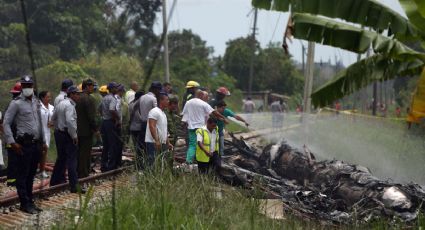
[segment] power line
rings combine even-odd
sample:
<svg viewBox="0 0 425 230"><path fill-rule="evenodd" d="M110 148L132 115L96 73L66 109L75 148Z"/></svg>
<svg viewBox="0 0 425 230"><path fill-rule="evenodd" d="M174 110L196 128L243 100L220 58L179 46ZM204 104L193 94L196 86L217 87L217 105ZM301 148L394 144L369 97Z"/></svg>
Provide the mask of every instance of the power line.
<svg viewBox="0 0 425 230"><path fill-rule="evenodd" d="M280 18L282 14L280 13L279 12L279 16L276 22L273 33L272 34L271 38L269 42L270 44L274 38L276 30L277 30L277 27L280 20Z"/></svg>

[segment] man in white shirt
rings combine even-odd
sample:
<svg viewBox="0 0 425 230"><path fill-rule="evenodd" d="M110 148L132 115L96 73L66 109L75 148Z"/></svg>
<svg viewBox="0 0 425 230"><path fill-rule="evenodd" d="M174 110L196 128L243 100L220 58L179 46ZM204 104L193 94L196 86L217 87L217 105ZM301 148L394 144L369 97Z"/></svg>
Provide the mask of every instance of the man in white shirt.
<svg viewBox="0 0 425 230"><path fill-rule="evenodd" d="M161 91L162 89L162 85L159 81L156 81L152 82L148 93L142 96L139 100L139 108L141 120L141 130L139 138L139 140L143 149L144 154L145 154L147 153L145 140L148 120L148 115L151 109L157 107L157 97ZM146 158L146 156L145 155L142 157Z"/></svg>
<svg viewBox="0 0 425 230"><path fill-rule="evenodd" d="M67 97L67 91L68 87L72 86L73 85L73 81L69 79L64 79L62 82L61 86L61 90L58 96L55 98L54 103L54 107L55 107L63 100Z"/></svg>
<svg viewBox="0 0 425 230"><path fill-rule="evenodd" d="M138 83L134 81L133 81L130 86L130 90L125 93L125 97L124 98L126 103L128 104L134 100L136 92L138 91L139 87Z"/></svg>
<svg viewBox="0 0 425 230"><path fill-rule="evenodd" d="M158 100L158 106L150 110L148 116L148 122L145 139L147 150L147 165L152 167L155 161L155 157L159 154L163 152L167 149L172 149L173 147L168 139L167 120L166 115L163 110L167 108L169 101L167 94L164 92L160 92Z"/></svg>
<svg viewBox="0 0 425 230"><path fill-rule="evenodd" d="M196 94L196 98L188 101L185 105L183 109L182 115L183 115L182 121L186 123L187 125L189 136L189 143L186 158L187 163L192 163L195 156L197 143L196 140L196 129L204 127L208 118L210 114L213 114L217 119L222 120L226 119L222 115L211 107L206 101L208 101L208 93L205 91L198 91Z"/></svg>

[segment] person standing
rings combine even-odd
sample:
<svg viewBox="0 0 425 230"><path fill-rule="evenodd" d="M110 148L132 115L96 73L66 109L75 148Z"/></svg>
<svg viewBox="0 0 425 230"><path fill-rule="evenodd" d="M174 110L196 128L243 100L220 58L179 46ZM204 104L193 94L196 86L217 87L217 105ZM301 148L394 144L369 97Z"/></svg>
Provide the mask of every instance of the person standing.
<svg viewBox="0 0 425 230"><path fill-rule="evenodd" d="M179 101L177 96L174 96L170 97L169 95L169 102L168 106L164 111L167 117L167 122L168 138L170 142L175 147L178 139L178 130L181 130L181 118L178 114L179 106ZM169 167L172 169L173 165L174 157L174 153L172 150L171 153L168 158Z"/></svg>
<svg viewBox="0 0 425 230"><path fill-rule="evenodd" d="M7 171L7 186L14 186L16 185L16 181L17 167L18 169L17 162L17 155L11 147L11 145L6 143L7 158L8 162ZM12 95L12 101L20 96L21 94L22 89L20 81L18 81L10 91ZM15 138L16 135L16 123L12 123L11 127L12 133ZM10 103L9 104L7 108L9 107ZM3 125L3 121L2 119L2 123Z"/></svg>
<svg viewBox="0 0 425 230"><path fill-rule="evenodd" d="M219 149L219 137L217 123L217 119L210 117L207 121L206 127L198 128L196 131L196 139L197 143L196 150L196 159L198 166L198 170L200 174L208 174L209 170L211 167L220 165L220 158L218 153Z"/></svg>
<svg viewBox="0 0 425 230"><path fill-rule="evenodd" d="M142 168L143 164L142 159L142 145L138 137L139 137L141 130L142 126L142 122L140 112L140 103L139 101L140 97L144 95L144 92L140 91L136 92L134 100L129 104L130 126L129 128L131 137L135 152L136 152L136 165L137 169Z"/></svg>
<svg viewBox="0 0 425 230"><path fill-rule="evenodd" d="M169 95L169 103L167 107L164 111L167 116L167 124L170 142L174 147L176 143L178 138L177 134L179 127L180 129L179 124L181 120L181 118L178 114L179 103L179 99L175 96L171 97Z"/></svg>
<svg viewBox="0 0 425 230"><path fill-rule="evenodd" d="M50 128L52 127L51 118L53 114L54 108L55 107L50 104L51 98L51 94L47 91L43 91L39 93L39 99L41 100L41 104L40 111L43 130L44 135L44 139L46 143L47 147L46 151L42 151L42 156L40 161L40 165L39 169L41 173L41 177L44 178L48 178L48 176L46 172L45 171L45 165L46 163L48 150L50 146L51 134Z"/></svg>
<svg viewBox="0 0 425 230"><path fill-rule="evenodd" d="M55 98L54 103L54 107L56 107L61 101L65 99L67 95L67 91L68 87L72 86L73 85L73 81L69 79L64 79L62 82L61 86L61 90L58 96Z"/></svg>
<svg viewBox="0 0 425 230"><path fill-rule="evenodd" d="M110 159L113 156L118 144L117 139L117 132L120 125L119 120L119 116L116 112L116 100L115 95L117 91L119 84L112 82L108 84L108 89L109 93L103 98L101 103L102 125L101 129L103 146L101 164L101 171L105 172L110 170L114 159Z"/></svg>
<svg viewBox="0 0 425 230"><path fill-rule="evenodd" d="M31 76L25 76L21 78L22 94L11 102L5 114L3 126L4 126L4 133L6 144L9 144L17 156L16 161L17 172L16 177L16 187L20 202L20 209L24 212L34 214L42 210L34 204L33 197L33 183L37 168L41 155L42 150L47 148L43 139L43 129L41 124L40 109L40 103L34 95L33 80ZM12 125L16 123L16 135L12 131Z"/></svg>
<svg viewBox="0 0 425 230"><path fill-rule="evenodd" d="M159 81L155 81L153 82L152 82L148 93L142 96L139 100L140 105L139 106L140 114L142 122L141 130L139 138L139 140L142 146L144 154L147 154L145 138L146 136L147 125L148 119L148 115L151 109L157 107L157 98L159 94L162 89L162 85ZM147 155L144 155L143 159L147 164L146 159L147 161Z"/></svg>
<svg viewBox="0 0 425 230"><path fill-rule="evenodd" d="M79 178L83 178L88 177L91 170L90 168L91 160L91 151L93 144L93 138L94 134L98 133L98 127L96 121L96 105L95 98L91 95L94 91L94 82L90 79L85 79L82 84L82 90L84 92L80 95L80 99L76 102L77 124L78 146L78 163L77 170Z"/></svg>
<svg viewBox="0 0 425 230"><path fill-rule="evenodd" d="M229 90L225 87L219 87L216 91L215 98L209 101L210 106L214 108L216 107L218 103L224 100L226 96L230 96L231 95Z"/></svg>
<svg viewBox="0 0 425 230"><path fill-rule="evenodd" d="M159 94L158 101L158 107L152 108L148 115L148 124L145 139L148 159L147 162L149 167L152 167L154 163L157 156L167 150L167 149L172 150L173 146L171 144L168 139L167 122L167 118L164 112L168 105L169 101L167 94L164 92Z"/></svg>
<svg viewBox="0 0 425 230"><path fill-rule="evenodd" d="M191 100L191 99L195 98L196 91L199 89L200 85L198 82L194 81L188 81L185 88L186 88L186 91L184 95L183 96L182 107L183 109L187 101Z"/></svg>
<svg viewBox="0 0 425 230"><path fill-rule="evenodd" d="M173 88L171 84L172 83L166 82L164 84L163 82L162 88L164 92L168 94L169 99L175 96L173 93Z"/></svg>
<svg viewBox="0 0 425 230"><path fill-rule="evenodd" d="M272 127L275 129L282 128L283 112L283 110L280 102L278 99L274 99L274 100L270 105L270 109L272 113Z"/></svg>
<svg viewBox="0 0 425 230"><path fill-rule="evenodd" d="M139 86L137 82L135 81L133 81L130 85L130 90L128 90L125 94L124 101L128 104L134 100L136 92L139 90Z"/></svg>
<svg viewBox="0 0 425 230"><path fill-rule="evenodd" d="M75 108L76 104L79 100L81 91L79 90L77 86L69 86L67 92L67 97L56 106L52 119L55 129L54 133L55 137L57 152L57 157L50 182L50 186L61 184L66 182L65 175L65 170L67 170L68 174L70 189L71 193L76 193L78 192L85 193L84 190L79 189L78 183L77 164L78 146L77 123L77 113Z"/></svg>
<svg viewBox="0 0 425 230"><path fill-rule="evenodd" d="M228 105L223 101L220 102L216 104L216 110L226 118L228 117L232 117L239 121L244 122L244 124L248 127L249 125L242 117L236 114L231 110L225 107ZM220 156L223 156L224 152L224 129L226 121L217 120L217 124L219 136L219 150Z"/></svg>
<svg viewBox="0 0 425 230"><path fill-rule="evenodd" d="M196 129L201 128L206 124L207 117L212 114L216 117L221 120L226 119L222 115L211 107L206 101L208 101L208 93L204 91L198 91L195 98L187 102L183 109L182 114L183 116L181 121L186 122L189 136L189 142L188 149L186 155L186 162L190 164L192 163L195 156L197 143L196 142Z"/></svg>
<svg viewBox="0 0 425 230"><path fill-rule="evenodd" d="M251 97L248 97L247 100L244 101L243 105L243 109L244 113L253 113L255 109L255 107L256 107L254 102L252 101Z"/></svg>
<svg viewBox="0 0 425 230"><path fill-rule="evenodd" d="M113 143L116 143L112 146L112 150L110 153L108 166L108 170L112 170L116 169L121 166L122 154L124 141L123 134L123 113L124 103L122 97L125 91L124 85L118 84L116 93L114 96L115 100L111 101L109 109L112 115L113 120L115 125L112 131L112 137L114 138ZM128 110L128 108L125 109Z"/></svg>

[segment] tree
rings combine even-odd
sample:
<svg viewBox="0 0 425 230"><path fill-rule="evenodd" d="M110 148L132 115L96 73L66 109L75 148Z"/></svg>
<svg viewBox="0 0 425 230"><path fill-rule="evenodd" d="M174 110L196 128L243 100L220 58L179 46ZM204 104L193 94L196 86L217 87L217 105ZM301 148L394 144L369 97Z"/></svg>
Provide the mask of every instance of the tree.
<svg viewBox="0 0 425 230"><path fill-rule="evenodd" d="M158 39L154 33L153 28L156 18L156 13L160 10L161 4L161 0L112 0L112 12L109 17L112 27L114 42L118 42L119 45L123 46L127 45L127 51L130 50L139 56L144 59L150 54L150 50Z"/></svg>
<svg viewBox="0 0 425 230"><path fill-rule="evenodd" d="M182 31L173 31L168 34L169 52L170 60L176 60L182 58L186 58L195 56L197 58L205 60L209 58L209 57L213 52L213 47L206 47L206 41L202 40L200 36L195 34L190 30L183 29Z"/></svg>
<svg viewBox="0 0 425 230"><path fill-rule="evenodd" d="M268 48L261 50L258 56L259 68L254 81L254 90L269 89L278 93L289 95L293 95L297 93L301 93L303 85L303 78L301 74L295 67L295 65L288 55L284 53L278 44L270 44Z"/></svg>
<svg viewBox="0 0 425 230"><path fill-rule="evenodd" d="M231 40L226 43L227 46L223 60L222 66L225 73L234 77L237 81L237 87L244 90L248 90L249 67L252 54L252 43L250 37L242 37ZM257 40L255 53L257 56L261 49ZM258 61L254 65L254 77L258 70L257 65Z"/></svg>

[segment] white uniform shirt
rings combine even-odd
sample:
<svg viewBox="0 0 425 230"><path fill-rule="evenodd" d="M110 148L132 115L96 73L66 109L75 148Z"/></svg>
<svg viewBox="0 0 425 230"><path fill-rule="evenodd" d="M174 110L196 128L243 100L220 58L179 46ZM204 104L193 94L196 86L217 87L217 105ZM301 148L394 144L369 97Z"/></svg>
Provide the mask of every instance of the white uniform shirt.
<svg viewBox="0 0 425 230"><path fill-rule="evenodd" d="M64 130L67 129L68 133L73 139L77 138L77 114L75 108L75 103L71 98L66 98L60 102L55 108L56 108L53 114L52 119L55 125L55 129L62 131L66 131Z"/></svg>
<svg viewBox="0 0 425 230"><path fill-rule="evenodd" d="M54 107L55 107L63 100L67 97L67 93L63 91L60 91L60 92L56 98L55 97L54 103Z"/></svg>
<svg viewBox="0 0 425 230"><path fill-rule="evenodd" d="M182 121L188 123L188 129L195 129L204 127L206 125L206 121L208 117L214 110L208 103L198 98L193 98L186 103L183 109L182 115L183 115Z"/></svg>
<svg viewBox="0 0 425 230"><path fill-rule="evenodd" d="M166 144L167 142L167 134L168 136L167 127L167 119L166 114L158 107L154 107L156 108L151 109L148 115L148 119L153 119L157 121L156 126L156 128L157 134L162 144ZM149 120L148 122L147 129L146 131L145 142L151 143L155 143L155 141L152 136L149 125Z"/></svg>
<svg viewBox="0 0 425 230"><path fill-rule="evenodd" d="M41 102L40 112L43 129L44 137L47 147L51 146L50 145L51 135L50 129L48 126L49 120L50 122L53 114L54 108L55 107L50 104L48 104L48 108L42 103Z"/></svg>

